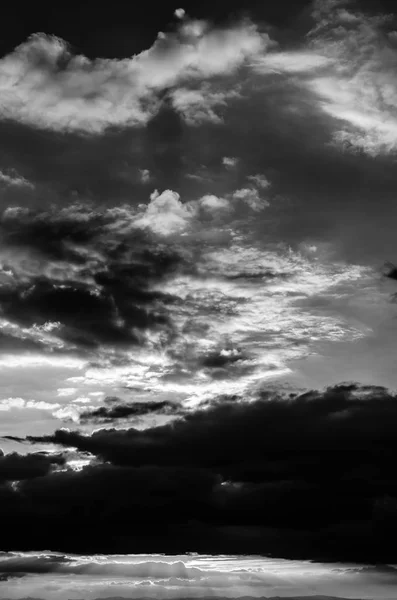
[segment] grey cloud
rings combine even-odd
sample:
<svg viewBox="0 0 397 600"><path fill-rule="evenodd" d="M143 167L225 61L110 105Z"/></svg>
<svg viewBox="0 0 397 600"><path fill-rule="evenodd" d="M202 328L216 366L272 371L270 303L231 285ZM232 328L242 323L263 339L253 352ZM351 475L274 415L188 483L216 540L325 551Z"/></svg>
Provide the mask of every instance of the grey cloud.
<svg viewBox="0 0 397 600"><path fill-rule="evenodd" d="M85 411L80 414L80 422L87 422L104 423L114 421L120 419L131 419L153 414L164 414L177 415L182 413L181 407L174 403L167 401L162 401L123 403L117 398L112 398L110 402L105 400L105 405L89 411Z"/></svg>

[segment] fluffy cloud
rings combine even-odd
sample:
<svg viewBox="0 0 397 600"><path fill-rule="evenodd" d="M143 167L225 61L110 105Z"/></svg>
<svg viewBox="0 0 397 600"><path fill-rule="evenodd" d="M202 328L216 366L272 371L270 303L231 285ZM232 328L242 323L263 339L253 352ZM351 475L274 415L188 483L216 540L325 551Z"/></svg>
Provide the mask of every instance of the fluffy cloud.
<svg viewBox="0 0 397 600"><path fill-rule="evenodd" d="M183 19L174 33L160 33L152 47L133 57L120 60L110 59L99 59L91 60L81 55L73 55L65 42L57 37L36 33L0 61L0 88L3 98L0 111L0 117L50 129L98 133L111 126L128 126L146 123L158 108L158 93L174 85L193 80L203 80L232 73L249 58L261 53L268 42L267 35L261 35L253 24L246 22L222 29L213 29L204 21L194 21ZM216 101L208 97L209 106Z"/></svg>
<svg viewBox="0 0 397 600"><path fill-rule="evenodd" d="M186 229L191 220L195 217L195 207L190 204L183 204L180 200L180 195L172 190L166 190L161 194L156 190L150 197L150 203L144 207L144 212L141 218L135 219L135 226L140 227L147 227L156 233L164 235L168 235L180 232Z"/></svg>

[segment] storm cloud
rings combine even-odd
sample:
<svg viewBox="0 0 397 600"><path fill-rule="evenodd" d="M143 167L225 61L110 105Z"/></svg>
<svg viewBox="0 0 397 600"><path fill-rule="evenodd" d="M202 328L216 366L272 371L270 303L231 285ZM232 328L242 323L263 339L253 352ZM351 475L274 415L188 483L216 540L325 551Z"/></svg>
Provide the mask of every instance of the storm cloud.
<svg viewBox="0 0 397 600"><path fill-rule="evenodd" d="M345 384L325 391L283 396L271 393L250 404L228 402L185 415L166 425L137 430L100 429L87 436L76 431L60 430L49 436L27 438L30 443L43 443L88 452L98 458L100 463L88 465L78 472L67 470L20 482L16 488L2 487L2 505L25 526L5 543L8 549L27 549L32 543L32 535L41 546L65 551L102 552L146 551L177 552L195 548L200 552L240 552L306 558L393 562L396 556L388 542L395 535L397 502L393 469L397 448L394 434L397 420L396 397L385 389ZM82 534L72 538L68 529L72 521Z"/></svg>

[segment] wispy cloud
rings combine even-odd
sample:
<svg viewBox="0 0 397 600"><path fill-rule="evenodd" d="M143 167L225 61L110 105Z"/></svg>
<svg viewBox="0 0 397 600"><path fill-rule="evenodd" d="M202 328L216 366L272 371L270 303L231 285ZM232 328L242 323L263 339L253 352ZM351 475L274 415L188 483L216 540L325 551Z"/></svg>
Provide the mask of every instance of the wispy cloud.
<svg viewBox="0 0 397 600"><path fill-rule="evenodd" d="M279 244L269 248L254 238L246 224L247 209L256 214L268 204L262 193L271 185L263 176L254 175L250 187L238 189L228 198L209 195L186 202L173 190L155 191L147 204L111 208L101 211L90 206L74 205L59 211L36 212L25 209L7 209L3 216L5 235L1 252L6 260L7 284L3 287L0 298L3 311L2 332L20 343L21 349L13 354L9 349L0 356L0 369L24 366L72 368L78 371L61 384L58 396L67 405L69 395L87 396L86 392L123 386L139 393L139 400L150 400L153 394L159 394L159 401L175 400L198 403L215 395L253 393L267 380L290 372L291 361L308 355L319 341L356 340L368 334L367 329L354 326L342 315L310 311L303 301L326 293L337 296L339 287L360 284L372 276L371 270L353 265L320 263L315 255L305 255ZM52 413L60 418L78 419L81 412L96 409L94 397L88 406L54 407ZM241 219L237 204L248 204ZM45 232L45 238L36 236L37 231Z"/></svg>

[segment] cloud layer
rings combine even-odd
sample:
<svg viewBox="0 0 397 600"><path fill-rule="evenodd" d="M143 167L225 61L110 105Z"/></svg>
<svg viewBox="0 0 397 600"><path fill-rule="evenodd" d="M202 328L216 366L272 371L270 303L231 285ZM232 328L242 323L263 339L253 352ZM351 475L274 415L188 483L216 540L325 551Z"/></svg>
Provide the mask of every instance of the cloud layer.
<svg viewBox="0 0 397 600"><path fill-rule="evenodd" d="M198 403L218 394L251 393L266 379L287 372L289 361L307 355L316 340L359 339L368 333L333 315L308 313L304 305L309 298L325 293L338 294L342 287L365 281L372 274L366 268L342 264L331 266L311 259L310 255L291 251L281 244L269 248L255 241L249 229L250 217L266 209L269 183L255 174L248 187L222 197L211 195L183 202L178 193L169 190L152 192L149 203L135 207L126 205L103 209L85 204L73 204L61 209L37 210L16 207L6 209L1 217L2 243L1 333L3 337L3 350L0 361L4 368L12 364L68 366L81 372L58 384L58 388L73 389L70 401L102 388L128 388L139 394L138 400L153 400L152 394L158 394L156 401L169 403L183 400ZM59 409L59 398L53 414L78 417L78 405L63 413ZM80 409L96 411L93 396L90 405Z"/></svg>
<svg viewBox="0 0 397 600"><path fill-rule="evenodd" d="M24 441L77 451L96 460L77 471L70 466L62 466L58 457L43 460L59 463L56 472L33 474L13 485L9 478L19 475L12 468L1 487L1 507L7 517L21 524L19 530L3 534L4 547L15 550L36 547L83 553L172 552L248 553L296 558L378 562L396 562L392 541L396 533L397 499L393 472L397 449L395 435L397 398L384 389L345 384L325 391L283 396L267 393L259 400L248 403L224 399L205 408L194 411L169 424L143 429L100 429L89 435L64 429L47 436L30 436ZM1 460L19 463L23 464L23 458L5 456Z"/></svg>
<svg viewBox="0 0 397 600"><path fill-rule="evenodd" d="M117 594L117 598L200 598L204 600L215 597L222 599L243 597L247 599L265 597L274 600L281 597L287 597L291 599L336 600L335 593L338 598L369 597L369 594L382 600L387 598L387 594L395 583L396 573L393 567L365 567L361 565L324 564L299 561L290 561L244 556L228 556L182 555L178 556L156 555L110 555L79 556L68 554L31 552L27 553L1 553L0 558L1 575L0 590L5 590L9 599L21 598L21 594L32 593L44 600L52 600L55 594L61 600L77 599L83 595L86 600L109 598L108 593ZM326 593L333 596L312 595L320 587Z"/></svg>
<svg viewBox="0 0 397 600"><path fill-rule="evenodd" d="M86 580L90 599L105 595L104 580L127 594L131 577L134 597L186 594L199 597L206 586L231 596L287 592L272 579L257 578L258 564L228 576L190 561L102 559L97 553L164 552L253 553L303 559L396 562L393 543L397 532L395 475L396 378L394 359L397 343L394 266L382 276L380 266L386 258L395 261L395 186L394 83L395 41L392 19L371 15L353 3L325 0L313 3L294 32L247 19L214 26L176 9L174 30L158 35L152 47L126 59L89 58L74 53L63 40L37 33L0 60L0 137L0 417L0 512L4 522L18 522L18 528L1 534L6 556L0 556L0 571L15 595L43 576L37 595L51 584L61 598L83 598L86 590L61 588L70 575ZM33 548L59 550L66 554L26 553ZM76 559L67 552L91 553L94 557ZM289 595L309 590L293 583ZM317 580L310 577L309 593L317 593ZM335 594L356 595L336 585ZM396 584L390 566L384 578ZM344 380L363 383L335 385Z"/></svg>

